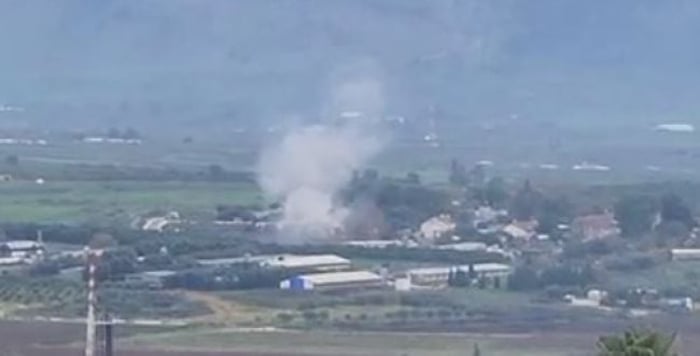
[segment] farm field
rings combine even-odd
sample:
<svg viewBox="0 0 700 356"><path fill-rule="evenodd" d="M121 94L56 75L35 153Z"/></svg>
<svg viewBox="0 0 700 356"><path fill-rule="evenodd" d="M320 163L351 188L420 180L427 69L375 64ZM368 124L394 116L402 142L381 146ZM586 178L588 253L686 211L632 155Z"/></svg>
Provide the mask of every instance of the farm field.
<svg viewBox="0 0 700 356"><path fill-rule="evenodd" d="M546 342L545 337L534 335L491 335L455 334L385 333L348 333L315 331L311 332L238 332L240 331L223 330L185 331L155 335L146 335L124 340L123 344L130 348L153 348L167 350L176 350L182 348L194 351L199 350L211 350L271 354L284 353L304 355L343 355L352 356L366 355L370 356L405 355L425 356L429 355L444 356L453 356L468 354L473 349L475 342L487 355L508 356L512 355L533 356L581 355L587 343L582 339L574 350L568 337L555 341Z"/></svg>
<svg viewBox="0 0 700 356"><path fill-rule="evenodd" d="M72 181L68 182L55 181L42 185L26 182L7 182L0 185L0 215L5 222L30 222L34 221L53 222L80 222L97 218L127 217L145 213L154 210L177 210L184 214L198 214L209 211L213 214L217 204L248 204L259 202L261 198L257 187L251 183L197 182L155 182L127 181L105 182Z"/></svg>
<svg viewBox="0 0 700 356"><path fill-rule="evenodd" d="M376 332L370 333L318 331L254 331L241 329L179 328L118 326L115 330L118 337L115 343L116 355L145 356L313 356L329 355L340 356L356 356L360 355L379 356L424 356L432 355L445 356L469 354L477 342L483 354L501 356L586 356L592 354L598 336L602 333L619 331L619 325L582 324L578 325L565 325L555 330L521 330L509 333L501 333L497 325L485 326L480 332L460 333L408 333ZM0 347L0 354L18 356L66 356L79 354L84 333L84 326L77 324L2 321L0 325L0 335L4 335ZM680 330L678 343L679 349L684 355L700 347L697 336L698 326L689 319L676 324Z"/></svg>

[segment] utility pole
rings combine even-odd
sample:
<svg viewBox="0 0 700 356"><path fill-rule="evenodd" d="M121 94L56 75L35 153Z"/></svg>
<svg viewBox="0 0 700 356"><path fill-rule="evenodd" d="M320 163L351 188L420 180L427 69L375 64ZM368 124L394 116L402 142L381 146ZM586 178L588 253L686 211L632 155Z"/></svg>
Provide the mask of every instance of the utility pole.
<svg viewBox="0 0 700 356"><path fill-rule="evenodd" d="M96 308L97 300L96 289L97 277L96 275L98 262L102 254L102 250L96 250L86 246L85 252L87 265L87 304L86 327L85 352L85 356L95 356L96 344Z"/></svg>
<svg viewBox="0 0 700 356"><path fill-rule="evenodd" d="M107 315L105 320L104 327L104 356L113 356L113 322L111 316Z"/></svg>

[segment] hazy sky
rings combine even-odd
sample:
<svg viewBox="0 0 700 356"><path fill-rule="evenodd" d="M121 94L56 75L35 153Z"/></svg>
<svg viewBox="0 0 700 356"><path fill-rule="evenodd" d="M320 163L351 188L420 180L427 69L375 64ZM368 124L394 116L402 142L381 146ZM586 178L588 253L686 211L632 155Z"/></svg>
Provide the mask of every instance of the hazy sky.
<svg viewBox="0 0 700 356"><path fill-rule="evenodd" d="M0 102L19 102L28 105L64 110L67 116L90 116L95 111L121 110L135 117L199 115L214 120L229 117L268 116L307 110L318 105L330 76L337 67L360 58L370 58L383 70L389 108L414 112L435 103L450 111L484 115L500 115L499 106L543 116L570 116L593 105L619 117L629 110L661 113L670 108L684 114L694 112L693 99L699 90L694 68L700 57L696 40L700 32L700 3L692 0L594 0L434 0L414 1L392 0L281 0L277 1L231 0L2 0L0 8Z"/></svg>

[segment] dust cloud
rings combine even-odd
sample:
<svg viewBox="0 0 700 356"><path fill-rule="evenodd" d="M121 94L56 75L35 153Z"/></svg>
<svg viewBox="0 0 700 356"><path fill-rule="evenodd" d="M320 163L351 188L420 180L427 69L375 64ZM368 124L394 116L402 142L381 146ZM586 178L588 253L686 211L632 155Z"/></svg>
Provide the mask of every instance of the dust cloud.
<svg viewBox="0 0 700 356"><path fill-rule="evenodd" d="M332 87L328 104L323 110L324 119L319 123L289 130L278 142L264 149L258 163L258 181L267 196L280 201L283 207L283 214L278 226L288 242L302 242L332 239L341 234L346 220L351 214L351 208L344 205L338 194L351 180L354 172L364 167L382 148L384 141L375 124L380 117L384 102L381 83L373 77L364 76L343 80Z"/></svg>

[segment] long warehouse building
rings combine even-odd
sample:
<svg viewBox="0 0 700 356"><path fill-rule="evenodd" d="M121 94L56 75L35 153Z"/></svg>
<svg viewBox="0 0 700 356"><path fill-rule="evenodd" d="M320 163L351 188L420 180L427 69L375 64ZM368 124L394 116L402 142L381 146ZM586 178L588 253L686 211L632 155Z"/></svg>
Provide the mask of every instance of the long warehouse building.
<svg viewBox="0 0 700 356"><path fill-rule="evenodd" d="M385 286L385 282L382 277L374 273L367 271L350 271L346 272L338 272L309 274L296 276L280 282L280 289L293 290L334 290L364 288L379 288Z"/></svg>

